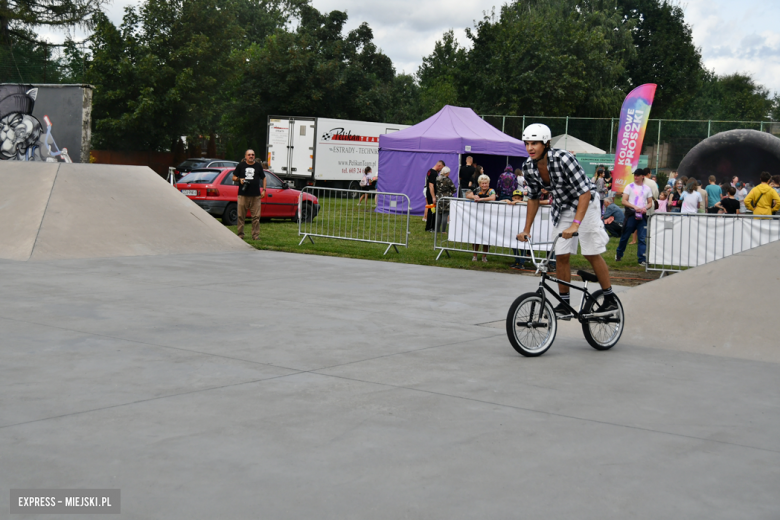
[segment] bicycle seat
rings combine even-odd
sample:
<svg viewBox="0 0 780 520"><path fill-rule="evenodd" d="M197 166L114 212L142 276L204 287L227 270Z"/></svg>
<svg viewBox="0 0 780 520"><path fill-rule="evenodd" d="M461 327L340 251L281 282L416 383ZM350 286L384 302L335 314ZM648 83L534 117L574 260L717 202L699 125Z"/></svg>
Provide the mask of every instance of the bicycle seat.
<svg viewBox="0 0 780 520"><path fill-rule="evenodd" d="M588 282L594 282L592 283L598 282L598 279L596 275L582 270L578 270L576 274L580 277L581 277L583 281Z"/></svg>

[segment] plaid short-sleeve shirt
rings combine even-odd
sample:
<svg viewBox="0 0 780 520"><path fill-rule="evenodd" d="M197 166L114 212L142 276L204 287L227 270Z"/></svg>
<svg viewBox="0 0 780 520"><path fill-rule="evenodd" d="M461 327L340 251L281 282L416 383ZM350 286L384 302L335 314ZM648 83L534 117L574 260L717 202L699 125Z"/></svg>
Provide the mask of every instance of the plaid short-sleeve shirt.
<svg viewBox="0 0 780 520"><path fill-rule="evenodd" d="M588 192L595 193L596 186L587 176L575 157L567 151L551 148L548 152L548 169L550 177L550 184L547 188L553 196L552 213L553 225L557 226L560 220L562 212L567 209L572 209L576 210L579 197L583 194ZM528 187L528 193L529 199L538 200L544 183L537 166L529 156L522 168Z"/></svg>

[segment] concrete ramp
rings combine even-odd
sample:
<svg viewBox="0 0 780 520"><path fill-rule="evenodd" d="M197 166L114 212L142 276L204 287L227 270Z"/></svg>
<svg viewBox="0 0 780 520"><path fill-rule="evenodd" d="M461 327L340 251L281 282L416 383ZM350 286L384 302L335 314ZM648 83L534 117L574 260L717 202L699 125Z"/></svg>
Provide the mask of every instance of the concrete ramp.
<svg viewBox="0 0 780 520"><path fill-rule="evenodd" d="M780 319L780 241L763 246L633 288L620 295L626 314L626 329L620 343L780 363L780 340L778 334Z"/></svg>
<svg viewBox="0 0 780 520"><path fill-rule="evenodd" d="M237 251L251 250L250 246L167 183L148 167L114 165L1 162L0 167L0 242L0 258L14 260L42 260Z"/></svg>

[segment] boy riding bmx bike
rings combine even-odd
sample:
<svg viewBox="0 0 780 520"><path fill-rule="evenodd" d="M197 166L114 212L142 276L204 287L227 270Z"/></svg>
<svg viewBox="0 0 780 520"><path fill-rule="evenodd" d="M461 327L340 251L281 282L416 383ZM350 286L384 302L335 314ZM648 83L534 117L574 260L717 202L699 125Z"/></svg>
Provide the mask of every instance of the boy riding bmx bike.
<svg viewBox="0 0 780 520"><path fill-rule="evenodd" d="M551 133L547 125L533 124L524 129L523 137L529 156L523 166L523 171L528 187L528 197L527 215L524 230L516 236L520 242L527 242L530 237L531 228L539 208L539 198L543 188L551 193L553 197L551 217L555 236L560 236L553 245L556 258L556 278L559 294L554 296L561 302L553 309L555 315L549 318L569 320L577 314L570 304L571 271L570 256L581 246L582 253L592 266L602 290L596 293L598 301L582 302L590 304L591 311L588 315L603 319L613 313L623 312L612 290L608 266L600 254L605 252L609 238L601 218L600 203L595 184L589 179L574 156L565 150L555 149L550 147ZM528 320L524 324L530 327L536 321Z"/></svg>

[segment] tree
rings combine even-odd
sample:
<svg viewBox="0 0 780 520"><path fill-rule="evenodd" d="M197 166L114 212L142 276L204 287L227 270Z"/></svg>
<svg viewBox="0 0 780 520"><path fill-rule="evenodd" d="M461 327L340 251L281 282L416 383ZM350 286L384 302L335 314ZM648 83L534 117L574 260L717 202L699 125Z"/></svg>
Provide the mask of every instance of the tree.
<svg viewBox="0 0 780 520"><path fill-rule="evenodd" d="M94 27L97 15L107 0L0 0L0 47L13 44L20 41L37 42L30 30L40 26L58 27L79 26L87 28Z"/></svg>
<svg viewBox="0 0 780 520"><path fill-rule="evenodd" d="M702 84L704 72L699 49L694 45L690 26L684 21L684 13L681 7L667 0L617 0L624 16L624 23L632 25L631 32L636 53L628 60L626 74L630 88L646 83L656 83L657 87L652 110L654 117L668 117L675 114L679 115L696 96Z"/></svg>
<svg viewBox="0 0 780 520"><path fill-rule="evenodd" d="M396 94L394 87L395 72L390 59L375 47L371 28L364 23L344 36L343 27L347 20L347 14L336 10L324 15L311 6L301 6L299 23L294 32L278 29L262 43L254 43L245 51L238 54L241 70L235 81L233 109L225 123L231 126L233 134L245 136L252 143L264 142L266 127L257 123L269 114L314 116L377 121L384 120L395 95L403 95L402 89Z"/></svg>
<svg viewBox="0 0 780 520"><path fill-rule="evenodd" d="M711 71L705 71L702 86L695 100L687 111L693 119L729 121L765 121L771 119L775 104L766 88L755 83L750 76L743 74L736 74L720 76Z"/></svg>
<svg viewBox="0 0 780 520"><path fill-rule="evenodd" d="M446 31L441 40L436 42L433 52L428 56L423 58L422 63L418 70L417 75L420 87L419 92L421 109L426 117L440 110L445 105L458 105L462 96L458 90L460 81L459 77L466 66L467 51L456 41L453 30Z"/></svg>
<svg viewBox="0 0 780 520"><path fill-rule="evenodd" d="M498 21L494 16L486 16L466 33L473 45L467 56L467 65L461 75L462 99L484 113L507 114L610 116L618 110L626 92L621 80L624 76L626 63L635 53L631 44L630 24L624 23L615 3L609 0L551 0L543 2L534 0L517 0L502 7Z"/></svg>
<svg viewBox="0 0 780 520"><path fill-rule="evenodd" d="M408 74L397 74L393 80L389 105L382 120L394 123L413 125L424 119L428 116L423 109L420 102L420 88L416 81L415 76Z"/></svg>
<svg viewBox="0 0 780 520"><path fill-rule="evenodd" d="M20 29L15 33L25 35L24 39L16 38L13 45L0 46L0 82L41 83L58 83L63 79L61 74L58 47L37 41L33 32L27 29Z"/></svg>

